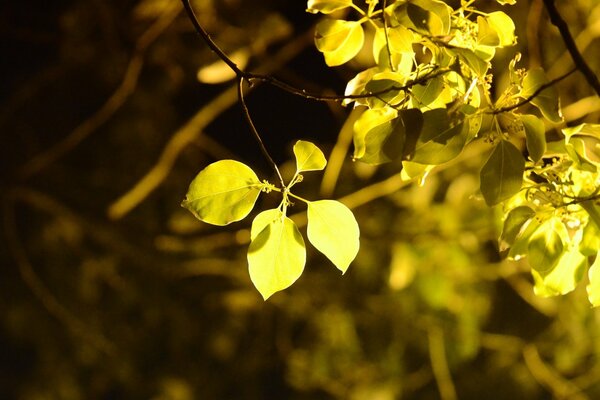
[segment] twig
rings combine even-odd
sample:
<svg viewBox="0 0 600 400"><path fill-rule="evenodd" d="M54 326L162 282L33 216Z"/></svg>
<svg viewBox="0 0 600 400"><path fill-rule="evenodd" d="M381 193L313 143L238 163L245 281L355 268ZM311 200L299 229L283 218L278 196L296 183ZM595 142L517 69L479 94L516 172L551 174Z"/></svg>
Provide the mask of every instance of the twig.
<svg viewBox="0 0 600 400"><path fill-rule="evenodd" d="M550 390L556 399L585 400L589 400L588 396L582 393L581 389L563 377L546 364L541 358L535 344L529 344L523 350L523 357L526 365L535 380L544 387Z"/></svg>
<svg viewBox="0 0 600 400"><path fill-rule="evenodd" d="M171 139L164 148L156 164L127 192L109 206L108 211L109 218L120 219L138 205L165 180L179 155L184 148L202 134L203 129L207 126L218 116L234 104L237 99L237 83L227 89L197 112L192 118L173 134ZM311 27L306 33L301 35L284 47L264 65L259 70L263 73L270 73L276 70L293 58L309 44L313 36ZM258 86L254 85L250 90Z"/></svg>
<svg viewBox="0 0 600 400"><path fill-rule="evenodd" d="M428 328L428 338L430 359L433 372L438 388L441 400L456 400L457 398L456 390L450 372L447 360L444 339L444 335L442 329L437 327Z"/></svg>
<svg viewBox="0 0 600 400"><path fill-rule="evenodd" d="M595 74L591 69L579 51L573 38L571 35L567 24L558 11L553 0L543 0L544 4L552 22L558 29L564 42L566 47L570 54L576 67L584 76L586 80L594 90L599 97L600 95L600 82Z"/></svg>
<svg viewBox="0 0 600 400"><path fill-rule="evenodd" d="M4 199L3 220L4 218L4 229L8 247L18 267L21 277L23 281L42 305L52 316L65 325L70 332L76 336L81 337L103 352L113 356L116 352L115 346L101 334L93 330L63 306L36 273L28 257L25 249L19 237L15 215L16 212L15 207L17 196L17 192L11 192Z"/></svg>
<svg viewBox="0 0 600 400"><path fill-rule="evenodd" d="M245 101L244 96L243 88L244 78L242 77L238 79L237 93L239 101L244 115L253 135L257 141L261 150L263 154L267 159L278 176L280 180L282 187L285 187L285 183L278 167L276 163L271 156L265 146L263 141L254 124L250 114L249 110Z"/></svg>
<svg viewBox="0 0 600 400"><path fill-rule="evenodd" d="M492 110L492 114L497 114L511 111L517 108L529 103L543 91L548 88L558 83L577 71L577 67L573 69L558 77L542 85L535 91L531 95L524 99L513 105Z"/></svg>
<svg viewBox="0 0 600 400"><path fill-rule="evenodd" d="M147 49L173 21L181 10L181 6L177 4L159 18L137 41L135 51L129 63L119 86L102 106L94 114L79 125L65 138L29 161L22 167L18 174L21 179L27 179L38 173L64 156L78 146L81 142L105 123L119 110L135 90L144 61L144 54Z"/></svg>

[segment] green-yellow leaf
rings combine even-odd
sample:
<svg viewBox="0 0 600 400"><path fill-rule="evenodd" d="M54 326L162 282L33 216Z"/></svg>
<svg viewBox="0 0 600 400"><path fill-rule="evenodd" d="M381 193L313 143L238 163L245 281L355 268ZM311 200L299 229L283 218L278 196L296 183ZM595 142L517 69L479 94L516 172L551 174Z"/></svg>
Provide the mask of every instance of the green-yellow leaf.
<svg viewBox="0 0 600 400"><path fill-rule="evenodd" d="M586 288L589 300L591 304L595 307L600 306L600 252L597 252L595 260L588 270L588 274L589 282Z"/></svg>
<svg viewBox="0 0 600 400"><path fill-rule="evenodd" d="M545 125L537 116L524 114L519 116L525 131L527 148L530 158L535 162L539 161L546 151Z"/></svg>
<svg viewBox="0 0 600 400"><path fill-rule="evenodd" d="M509 198L520 190L522 183L525 161L520 151L511 143L505 140L501 140L496 146L480 172L480 189L488 206L493 206Z"/></svg>
<svg viewBox="0 0 600 400"><path fill-rule="evenodd" d="M554 267L551 271L541 272L533 269L532 274L535 282L534 293L539 296L545 297L563 295L573 291L582 278L588 265L587 257L584 256L575 249L568 249L560 258Z"/></svg>
<svg viewBox="0 0 600 400"><path fill-rule="evenodd" d="M453 10L444 2L437 0L414 0L402 7L398 7L396 11L396 15L400 24L409 27L413 27L419 31L436 36L443 36L450 33L451 25L451 15Z"/></svg>
<svg viewBox="0 0 600 400"><path fill-rule="evenodd" d="M342 65L352 59L362 48L364 41L364 32L361 23L357 21L351 21L327 19L318 23L316 28L315 41L316 46L324 55L327 65L332 66Z"/></svg>
<svg viewBox="0 0 600 400"><path fill-rule="evenodd" d="M191 183L182 206L189 210L199 219L207 223L218 225L226 225L232 222L241 220L250 213L261 191L262 184L252 169L241 162L230 160L222 160L209 165L198 174Z"/></svg>
<svg viewBox="0 0 600 400"><path fill-rule="evenodd" d="M592 256L597 254L600 249L600 228L590 219L584 228L582 235L582 239L579 245L579 250L583 255L588 256Z"/></svg>
<svg viewBox="0 0 600 400"><path fill-rule="evenodd" d="M557 123L562 122L563 118L560 109L558 93L554 86L551 86L538 93L530 102L537 107L546 118L553 122ZM536 91L549 82L545 75L544 70L538 67L529 70L523 79L522 89L520 95L522 98L527 99L531 97Z"/></svg>
<svg viewBox="0 0 600 400"><path fill-rule="evenodd" d="M568 237L568 231L562 222L557 218L551 218L543 223L529 239L528 250L528 260L531 267L535 270L542 274L551 270L555 267L562 255L565 248L564 240Z"/></svg>
<svg viewBox="0 0 600 400"><path fill-rule="evenodd" d="M480 45L496 47L500 45L500 39L495 29L491 27L487 19L481 16L477 16L478 32L477 41Z"/></svg>
<svg viewBox="0 0 600 400"><path fill-rule="evenodd" d="M501 252L506 250L512 246L518 236L524 229L526 222L535 216L535 211L527 206L520 206L511 210L506 217L504 222L501 236L499 242L499 248Z"/></svg>
<svg viewBox="0 0 600 400"><path fill-rule="evenodd" d="M508 15L501 11L497 11L489 14L485 17L491 29L492 29L497 33L499 40L499 44L501 47L506 46L510 46L515 44L516 40L515 33L514 35L515 26L513 21Z"/></svg>
<svg viewBox="0 0 600 400"><path fill-rule="evenodd" d="M379 164L390 161L402 154L404 139L404 133L401 128L401 120L397 118L397 112L391 108L384 108L380 109L368 109L364 111L354 124L354 148L355 146L354 158L370 164Z"/></svg>
<svg viewBox="0 0 600 400"><path fill-rule="evenodd" d="M308 212L307 210L308 221L307 232L310 242L322 253L344 274L354 259L359 249L359 238L360 234L359 227L353 214L346 206L339 202L334 200L321 200L308 203Z"/></svg>
<svg viewBox="0 0 600 400"><path fill-rule="evenodd" d="M306 253L304 241L297 227L292 220L285 216L278 210L266 210L257 216L253 223L252 232L253 237L248 250L248 258L250 278L265 300L273 294L290 286L301 276L306 262Z"/></svg>
<svg viewBox="0 0 600 400"><path fill-rule="evenodd" d="M410 160L419 163L424 164L437 165L448 161L454 158L460 154L464 147L468 138L468 128L461 122L453 126L448 119L448 113L446 109L435 109L423 113L423 118L424 122L414 150L414 154Z"/></svg>
<svg viewBox="0 0 600 400"><path fill-rule="evenodd" d="M301 140L298 140L294 146L293 150L296 160L296 172L299 173L306 171L312 171L323 170L325 167L327 162L323 153L317 146L310 142Z"/></svg>
<svg viewBox="0 0 600 400"><path fill-rule="evenodd" d="M308 0L307 7L307 11L311 13L316 13L320 12L324 14L329 14L341 9L343 9L352 6L352 0Z"/></svg>

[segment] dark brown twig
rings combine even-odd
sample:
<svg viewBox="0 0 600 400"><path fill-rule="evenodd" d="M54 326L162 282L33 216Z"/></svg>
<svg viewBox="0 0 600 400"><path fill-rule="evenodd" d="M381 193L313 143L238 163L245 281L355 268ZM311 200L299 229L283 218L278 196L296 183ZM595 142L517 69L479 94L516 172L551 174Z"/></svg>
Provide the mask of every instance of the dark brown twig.
<svg viewBox="0 0 600 400"><path fill-rule="evenodd" d="M551 21L558 29L567 49L571 56L576 67L584 76L586 80L594 90L599 97L600 95L600 82L595 74L588 65L579 51L565 21L561 16L556 7L554 0L543 0L545 7L548 12Z"/></svg>

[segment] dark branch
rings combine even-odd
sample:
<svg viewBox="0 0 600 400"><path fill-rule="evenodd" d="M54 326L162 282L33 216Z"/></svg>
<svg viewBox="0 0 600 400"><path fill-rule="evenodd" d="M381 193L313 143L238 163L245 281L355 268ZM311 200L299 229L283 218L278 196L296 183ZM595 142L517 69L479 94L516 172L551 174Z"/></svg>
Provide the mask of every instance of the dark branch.
<svg viewBox="0 0 600 400"><path fill-rule="evenodd" d="M245 101L243 91L243 86L244 78L240 77L238 80L238 96L243 112L252 132L256 139L264 155L267 159L277 174L283 187L285 186L282 176L275 162L269 153L264 144L253 122L248 108Z"/></svg>
<svg viewBox="0 0 600 400"><path fill-rule="evenodd" d="M498 114L511 111L515 109L532 101L536 97L543 91L548 88L556 84L569 76L578 70L578 68L574 68L566 73L542 85L536 90L528 97L524 99L513 105L493 110L492 114Z"/></svg>
<svg viewBox="0 0 600 400"><path fill-rule="evenodd" d="M595 74L588 65L579 51L565 21L561 16L556 7L553 0L543 0L545 6L548 12L551 21L558 29L564 42L566 47L570 54L577 69L582 73L589 84L594 89L598 96L600 96L600 82Z"/></svg>

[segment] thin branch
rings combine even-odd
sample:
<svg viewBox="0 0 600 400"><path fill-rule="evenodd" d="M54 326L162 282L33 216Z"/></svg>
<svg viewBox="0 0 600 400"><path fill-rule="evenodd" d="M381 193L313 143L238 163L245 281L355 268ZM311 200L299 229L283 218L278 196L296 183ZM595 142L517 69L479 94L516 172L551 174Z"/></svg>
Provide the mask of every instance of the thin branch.
<svg viewBox="0 0 600 400"><path fill-rule="evenodd" d="M449 71L448 69L438 69L435 74L436 68L429 73L402 86L393 86L380 91L354 95L325 95L309 92L304 89L297 88L285 82L266 74L248 72L240 69L218 45L200 24L194 12L189 0L182 0L185 9L193 25L197 32L207 44L212 51L224 62L229 66L236 75L238 79L242 78L252 84L256 81L270 84L292 94L308 99L320 101L333 101L352 100L376 97L394 91L402 91Z"/></svg>
<svg viewBox="0 0 600 400"><path fill-rule="evenodd" d="M552 22L558 29L564 42L566 47L570 54L576 67L584 76L587 81L597 94L600 97L600 82L579 51L565 21L556 8L554 0L543 0L544 4Z"/></svg>
<svg viewBox="0 0 600 400"><path fill-rule="evenodd" d="M244 78L243 77L238 80L238 98L247 122L250 127L252 132L258 143L263 154L267 159L278 176L280 180L282 187L285 187L285 182L284 184L283 178L276 163L271 156L265 146L254 124L252 119L248 108L244 98L243 87Z"/></svg>
<svg viewBox="0 0 600 400"><path fill-rule="evenodd" d="M515 109L531 102L535 98L548 88L558 83L577 71L577 68L574 68L566 73L542 85L535 91L531 95L524 99L513 105L496 109L491 112L493 114L498 114L511 111Z"/></svg>
<svg viewBox="0 0 600 400"><path fill-rule="evenodd" d="M456 390L454 385L447 360L444 339L444 334L441 328L436 327L428 329L428 338L430 359L433 372L438 388L441 400L456 400L457 398Z"/></svg>

